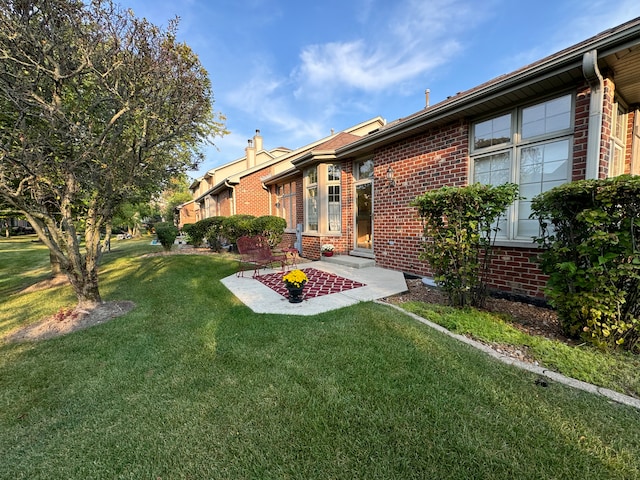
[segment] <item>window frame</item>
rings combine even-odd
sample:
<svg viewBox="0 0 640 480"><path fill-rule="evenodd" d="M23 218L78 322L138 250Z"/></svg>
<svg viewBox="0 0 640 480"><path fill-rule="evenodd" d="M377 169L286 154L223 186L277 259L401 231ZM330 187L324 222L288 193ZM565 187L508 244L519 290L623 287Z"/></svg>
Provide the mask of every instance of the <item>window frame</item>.
<svg viewBox="0 0 640 480"><path fill-rule="evenodd" d="M573 161L573 149L575 125L575 107L576 97L574 92L563 92L558 94L517 106L509 110L503 111L488 117L483 117L471 122L470 131L470 163L469 179L471 184L476 181L476 164L481 160L506 153L509 157L509 181L522 187L522 152L527 149L543 147L567 141L566 170L562 183L571 181ZM524 112L531 108L546 105L550 103L569 96L568 126L551 131L529 137L523 139L523 120ZM532 241L533 236L521 233L520 221L528 221L528 217L520 217L520 209L532 199L517 199L508 209L500 224L502 229L496 234L496 240L500 242L514 242L519 244ZM476 125L507 115L511 115L510 139L499 144L477 147L476 132ZM551 180L544 181L545 171L541 174L541 184L554 182ZM502 228L506 220L506 228ZM542 161L543 169L546 162Z"/></svg>
<svg viewBox="0 0 640 480"><path fill-rule="evenodd" d="M615 96L612 112L611 127L611 138L610 153L608 173L608 177L615 177L624 174L626 164L627 142L628 121L629 107L617 96ZM618 132L619 126L622 132Z"/></svg>
<svg viewBox="0 0 640 480"><path fill-rule="evenodd" d="M320 163L308 168L304 172L304 231L308 233L337 236L341 234L343 225L342 218L342 211L343 189L342 184L343 170L340 162ZM316 216L310 215L311 198L316 198L315 203ZM315 171L315 183L309 175ZM310 193L315 191L315 197Z"/></svg>

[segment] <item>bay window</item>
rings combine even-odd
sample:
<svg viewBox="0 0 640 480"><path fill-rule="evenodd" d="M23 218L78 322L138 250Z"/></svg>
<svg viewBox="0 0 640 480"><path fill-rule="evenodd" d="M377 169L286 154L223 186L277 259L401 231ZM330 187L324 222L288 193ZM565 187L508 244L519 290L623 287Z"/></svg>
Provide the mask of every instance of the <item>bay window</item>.
<svg viewBox="0 0 640 480"><path fill-rule="evenodd" d="M339 164L320 164L306 170L304 175L305 191L305 231L323 233L340 233L342 228L341 195L341 169Z"/></svg>

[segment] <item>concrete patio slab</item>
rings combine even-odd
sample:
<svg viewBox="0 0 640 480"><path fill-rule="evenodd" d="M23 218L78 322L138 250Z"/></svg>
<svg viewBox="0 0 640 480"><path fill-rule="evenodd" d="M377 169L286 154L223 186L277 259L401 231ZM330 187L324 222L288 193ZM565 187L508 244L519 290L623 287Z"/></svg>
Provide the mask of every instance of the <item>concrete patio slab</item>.
<svg viewBox="0 0 640 480"><path fill-rule="evenodd" d="M294 304L257 280L251 277L251 271L245 273L245 277L238 277L234 274L220 281L241 301L256 313L287 314L309 316L345 307L364 301L371 301L404 292L408 289L402 272L375 267L360 268L356 269L341 265L320 261L300 263L297 268L314 268L365 284L365 286L341 292L308 299L298 304ZM260 274L274 273L278 270L262 270Z"/></svg>

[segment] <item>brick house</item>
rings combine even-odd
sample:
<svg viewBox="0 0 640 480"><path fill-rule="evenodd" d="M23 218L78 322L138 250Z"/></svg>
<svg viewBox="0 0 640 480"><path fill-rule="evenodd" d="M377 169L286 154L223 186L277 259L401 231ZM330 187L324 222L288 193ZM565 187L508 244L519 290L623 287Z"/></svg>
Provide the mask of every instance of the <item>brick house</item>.
<svg viewBox="0 0 640 480"><path fill-rule="evenodd" d="M198 211L199 205L193 200L179 205L176 207L175 212L178 222L178 228L181 229L186 224L196 223L198 216Z"/></svg>
<svg viewBox="0 0 640 480"><path fill-rule="evenodd" d="M229 216L237 214L247 214L256 216L271 215L279 215L291 222L289 226L295 231L295 220L292 211L284 208L284 200L281 205L276 205L272 200L272 194L264 183L264 179L291 169L293 161L320 145L342 135L349 135L355 140L383 126L385 122L380 116L338 132L294 150L283 147L267 150L263 149L263 139L258 130L245 149L245 156L209 171L190 186L194 199L196 216L195 221L214 216ZM287 196L292 193L287 189Z"/></svg>
<svg viewBox="0 0 640 480"><path fill-rule="evenodd" d="M507 219L502 223L490 280L493 288L531 296L541 296L546 279L531 258L538 252L532 238L539 233L537 221L529 218L531 200L535 195L566 182L640 172L640 17L518 70L456 95L404 118L383 126L360 139L343 135L319 144L291 161L293 167L262 180L269 189L271 205L276 213L283 204L295 207L295 220L291 219L287 235L300 241L302 257L319 259L322 243L334 243L339 254L369 257L382 267L420 275L430 275L427 265L418 258L422 236L422 226L410 202L425 191L447 185L465 185L476 182L498 184L509 181L519 184L522 197L509 209ZM297 234L293 229L293 222L299 226Z"/></svg>

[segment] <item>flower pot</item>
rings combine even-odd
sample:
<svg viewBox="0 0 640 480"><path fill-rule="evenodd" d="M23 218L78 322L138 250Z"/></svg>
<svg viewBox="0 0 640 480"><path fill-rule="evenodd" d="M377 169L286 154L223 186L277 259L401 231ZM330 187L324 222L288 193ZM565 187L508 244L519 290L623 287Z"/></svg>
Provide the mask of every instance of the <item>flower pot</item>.
<svg viewBox="0 0 640 480"><path fill-rule="evenodd" d="M300 287L287 286L287 288L289 295L289 302L292 303L299 303L303 301L303 293L304 285Z"/></svg>
<svg viewBox="0 0 640 480"><path fill-rule="evenodd" d="M329 257L333 256L333 251L326 251L322 253L324 254L323 255L327 257Z"/></svg>

